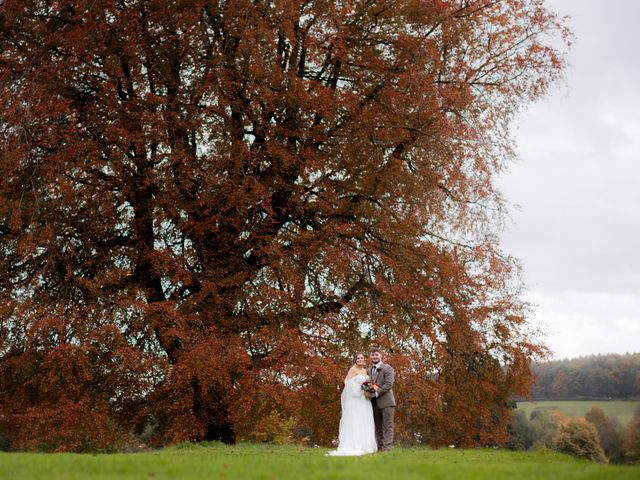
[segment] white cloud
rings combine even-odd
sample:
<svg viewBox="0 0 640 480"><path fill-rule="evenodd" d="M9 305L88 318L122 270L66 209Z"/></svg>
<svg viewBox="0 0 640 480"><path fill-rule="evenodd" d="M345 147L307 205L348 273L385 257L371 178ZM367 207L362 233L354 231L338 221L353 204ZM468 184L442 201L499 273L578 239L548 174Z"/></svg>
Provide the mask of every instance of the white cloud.
<svg viewBox="0 0 640 480"><path fill-rule="evenodd" d="M605 292L589 293L573 291L551 294L532 292L528 297L531 302L538 305L532 322L548 334L547 341L556 358L569 358L589 354L617 352L622 353L638 351L640 346L640 295L620 294L612 294Z"/></svg>
<svg viewBox="0 0 640 480"><path fill-rule="evenodd" d="M640 1L618 0L606 3L571 0L552 0L547 3L559 13L573 15L570 23L577 37L570 54L566 83L546 99L533 106L520 117L516 136L521 161L499 180L499 184L507 199L522 208L511 212L512 223L503 236L503 248L523 261L525 280L532 292L532 298L539 306L534 321L547 323L550 331L548 342L558 356L574 356L594 353L640 351L640 257L637 244L640 237L640 88L640 63L636 48L640 43L640 30L635 26L640 13Z"/></svg>

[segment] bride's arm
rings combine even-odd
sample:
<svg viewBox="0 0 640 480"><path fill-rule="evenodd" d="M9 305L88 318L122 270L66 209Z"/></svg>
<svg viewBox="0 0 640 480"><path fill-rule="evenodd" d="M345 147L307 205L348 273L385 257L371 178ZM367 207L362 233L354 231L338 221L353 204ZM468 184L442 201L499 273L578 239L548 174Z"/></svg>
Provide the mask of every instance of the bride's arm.
<svg viewBox="0 0 640 480"><path fill-rule="evenodd" d="M349 370L345 379L345 381L347 381L354 377L357 373L355 368L352 366Z"/></svg>

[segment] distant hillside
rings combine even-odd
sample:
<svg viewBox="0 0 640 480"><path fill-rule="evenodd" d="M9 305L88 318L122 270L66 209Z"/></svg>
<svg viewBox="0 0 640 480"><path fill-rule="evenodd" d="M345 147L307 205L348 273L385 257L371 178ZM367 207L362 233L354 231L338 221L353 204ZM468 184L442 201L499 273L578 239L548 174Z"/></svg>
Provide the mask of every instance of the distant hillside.
<svg viewBox="0 0 640 480"><path fill-rule="evenodd" d="M573 359L554 361L534 365L533 369L538 381L532 390L532 399L556 400L565 399L640 399L640 353L619 355L621 354L595 355Z"/></svg>

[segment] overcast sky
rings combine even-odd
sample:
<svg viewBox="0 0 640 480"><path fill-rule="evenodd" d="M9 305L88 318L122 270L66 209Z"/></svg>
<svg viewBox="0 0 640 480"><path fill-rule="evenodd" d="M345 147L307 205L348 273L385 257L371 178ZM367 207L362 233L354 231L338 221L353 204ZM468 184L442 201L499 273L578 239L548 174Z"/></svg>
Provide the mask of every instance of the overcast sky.
<svg viewBox="0 0 640 480"><path fill-rule="evenodd" d="M547 0L547 5L560 14L571 16L569 23L576 36L568 58L570 64L564 81L546 98L537 102L519 116L515 132L520 159L500 181L501 189L509 201L520 209L511 209L509 225L502 238L504 250L520 258L524 267L524 277L529 289L528 298L537 305L533 321L549 332L546 340L557 358L603 353L640 352L640 27L640 3L636 0Z"/></svg>

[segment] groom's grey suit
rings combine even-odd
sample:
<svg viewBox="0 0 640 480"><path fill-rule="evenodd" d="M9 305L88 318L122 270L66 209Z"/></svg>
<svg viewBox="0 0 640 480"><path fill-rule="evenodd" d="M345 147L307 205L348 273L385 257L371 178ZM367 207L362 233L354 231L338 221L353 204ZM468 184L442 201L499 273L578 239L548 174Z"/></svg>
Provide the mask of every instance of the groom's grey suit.
<svg viewBox="0 0 640 480"><path fill-rule="evenodd" d="M370 368L369 372L374 383L379 386L375 397L372 398L372 403L378 448L381 452L392 448L393 440L393 420L396 403L392 388L395 380L395 373L392 367L380 361L377 367Z"/></svg>

